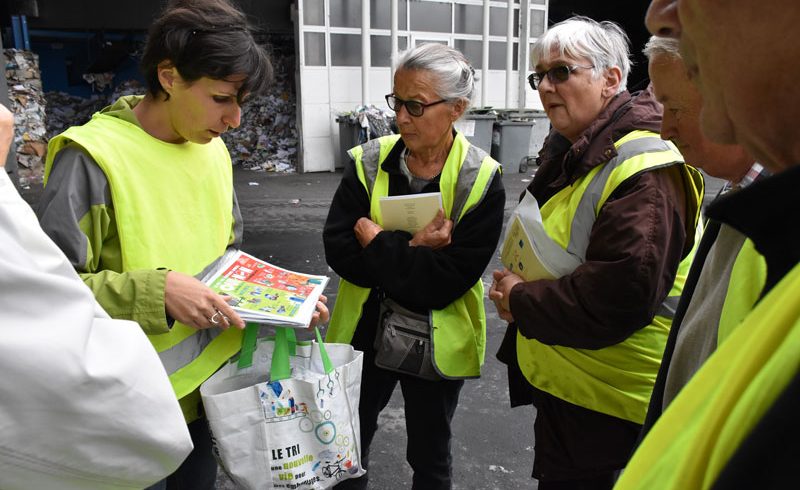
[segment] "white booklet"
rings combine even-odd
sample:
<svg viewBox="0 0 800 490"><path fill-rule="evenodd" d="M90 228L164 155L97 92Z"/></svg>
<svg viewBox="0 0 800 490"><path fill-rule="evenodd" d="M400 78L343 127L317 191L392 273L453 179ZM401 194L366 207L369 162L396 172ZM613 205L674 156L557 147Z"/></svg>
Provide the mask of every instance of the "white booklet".
<svg viewBox="0 0 800 490"><path fill-rule="evenodd" d="M514 211L510 219L501 251L501 261L504 266L527 281L559 278L572 272L580 265L581 260L569 253L546 234L537 200L527 190L525 195L520 203Z"/></svg>
<svg viewBox="0 0 800 490"><path fill-rule="evenodd" d="M442 207L441 192L382 197L380 201L382 220L382 228L389 231L398 230L408 231L412 235L430 223Z"/></svg>
<svg viewBox="0 0 800 490"><path fill-rule="evenodd" d="M329 280L327 276L310 275L291 271L281 268L238 250L230 250L221 258L211 272L207 273L203 281L213 290L230 297L229 303L245 322L303 328L308 325L316 308L316 304Z"/></svg>

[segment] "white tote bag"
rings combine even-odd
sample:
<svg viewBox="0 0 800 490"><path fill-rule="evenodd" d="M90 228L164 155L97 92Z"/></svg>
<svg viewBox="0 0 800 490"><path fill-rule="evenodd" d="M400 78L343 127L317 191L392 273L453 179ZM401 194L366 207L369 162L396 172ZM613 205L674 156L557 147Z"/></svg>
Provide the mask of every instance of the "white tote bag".
<svg viewBox="0 0 800 490"><path fill-rule="evenodd" d="M323 344L317 330L317 342L295 342L292 328L278 328L275 339L260 339L254 348L247 349L245 340L239 361L233 361L223 367L201 386L201 395L214 440L215 453L223 469L241 489L327 489L345 479L359 477L365 473L360 460L360 432L358 411L363 353L346 344ZM252 365L246 367L249 356L252 350Z"/></svg>

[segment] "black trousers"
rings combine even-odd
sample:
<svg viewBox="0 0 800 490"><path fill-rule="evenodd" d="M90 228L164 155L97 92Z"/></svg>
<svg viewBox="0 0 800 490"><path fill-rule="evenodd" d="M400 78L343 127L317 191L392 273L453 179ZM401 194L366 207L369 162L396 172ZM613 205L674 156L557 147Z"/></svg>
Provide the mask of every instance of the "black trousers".
<svg viewBox="0 0 800 490"><path fill-rule="evenodd" d="M212 452L212 442L210 430L206 419L202 418L189 423L188 427L194 447L192 451L176 471L164 479L145 490L214 490L216 484L217 470L218 466Z"/></svg>
<svg viewBox="0 0 800 490"><path fill-rule="evenodd" d="M567 490L610 490L619 471L625 467L634 447L641 426L635 423L577 406L530 386L537 413L534 425L535 443L535 456L532 476L539 479L539 489Z"/></svg>
<svg viewBox="0 0 800 490"><path fill-rule="evenodd" d="M450 426L464 380L429 381L378 368L374 363L374 353L371 345L355 347L365 352L359 409L361 432L361 448L362 464L368 471L363 477L344 481L336 486L336 490L366 489L369 477L369 449L378 426L378 416L388 403L395 387L399 381L403 395L407 434L406 458L413 471L412 488L416 490L429 490L450 489L452 484L451 430Z"/></svg>

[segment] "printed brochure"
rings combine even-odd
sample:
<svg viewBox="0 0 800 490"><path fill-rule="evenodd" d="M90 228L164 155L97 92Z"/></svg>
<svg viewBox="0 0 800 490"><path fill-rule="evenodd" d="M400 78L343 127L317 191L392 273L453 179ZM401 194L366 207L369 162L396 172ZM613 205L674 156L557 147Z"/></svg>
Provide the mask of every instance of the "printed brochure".
<svg viewBox="0 0 800 490"><path fill-rule="evenodd" d="M549 237L544 227L538 203L528 190L513 213L508 224L504 241L501 250L501 262L507 269L528 281L533 281L543 279L555 279L571 273L583 262L580 258L570 253Z"/></svg>
<svg viewBox="0 0 800 490"><path fill-rule="evenodd" d="M218 266L207 276L204 282L213 290L230 297L229 303L246 322L304 328L308 325L316 308L316 304L329 280L326 276L311 275L290 271L276 266L238 250L233 250L226 253L218 262Z"/></svg>
<svg viewBox="0 0 800 490"><path fill-rule="evenodd" d="M380 204L382 219L382 228L389 231L394 230L402 230L414 234L431 222L442 207L441 192L426 193L381 197Z"/></svg>

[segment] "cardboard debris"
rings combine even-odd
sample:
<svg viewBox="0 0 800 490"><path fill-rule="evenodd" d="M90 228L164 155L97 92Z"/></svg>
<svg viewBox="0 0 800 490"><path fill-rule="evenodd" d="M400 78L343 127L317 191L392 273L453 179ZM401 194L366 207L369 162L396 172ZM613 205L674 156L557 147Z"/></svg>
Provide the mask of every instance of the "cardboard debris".
<svg viewBox="0 0 800 490"><path fill-rule="evenodd" d="M15 117L15 130L13 143L19 168L19 183L24 186L33 183L40 183L42 179L44 155L47 143L45 120L46 101L43 93L37 55L32 52L14 49L3 50L5 65L5 75L8 83L11 109Z"/></svg>

